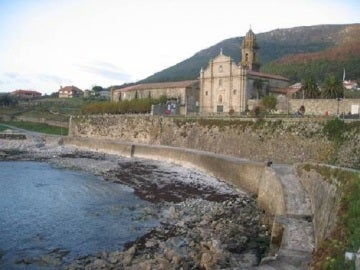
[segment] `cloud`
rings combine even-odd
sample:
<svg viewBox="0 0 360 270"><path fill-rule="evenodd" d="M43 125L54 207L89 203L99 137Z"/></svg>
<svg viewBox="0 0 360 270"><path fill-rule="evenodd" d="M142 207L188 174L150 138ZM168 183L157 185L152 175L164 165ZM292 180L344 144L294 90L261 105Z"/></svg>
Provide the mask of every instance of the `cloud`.
<svg viewBox="0 0 360 270"><path fill-rule="evenodd" d="M120 81L127 81L131 80L131 75L126 73L120 68L110 63L99 61L91 61L93 62L82 65L79 65L78 68L82 71L89 73L95 74L102 77L113 80Z"/></svg>
<svg viewBox="0 0 360 270"><path fill-rule="evenodd" d="M69 79L67 79L56 75L48 74L38 74L37 77L40 80L44 82L50 83L61 84L70 84L73 82Z"/></svg>
<svg viewBox="0 0 360 270"><path fill-rule="evenodd" d="M30 83L29 77L20 73L14 72L9 72L4 74L4 75L7 79L7 81L19 83Z"/></svg>
<svg viewBox="0 0 360 270"><path fill-rule="evenodd" d="M51 74L41 73L31 73L11 72L0 73L0 84L3 89L0 90L7 91L12 91L18 89L31 89L51 93L49 92L56 91L60 88L61 85L68 85L73 84L72 80L59 76Z"/></svg>

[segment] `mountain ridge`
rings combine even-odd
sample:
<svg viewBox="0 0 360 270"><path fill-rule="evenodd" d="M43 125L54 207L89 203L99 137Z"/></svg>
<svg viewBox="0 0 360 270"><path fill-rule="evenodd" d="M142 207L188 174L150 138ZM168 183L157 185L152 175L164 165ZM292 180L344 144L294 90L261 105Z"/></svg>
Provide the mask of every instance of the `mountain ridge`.
<svg viewBox="0 0 360 270"><path fill-rule="evenodd" d="M256 34L257 42L259 45L259 57L261 65L261 72L281 75L287 77L294 82L299 81L309 76L314 76L318 81L329 75L342 76L343 68L347 68L347 75L353 79L360 80L360 23L354 24L329 24L306 26L300 26L291 28L277 29L267 32ZM218 55L222 49L224 54L231 57L237 63L240 61L241 55L240 45L244 36L228 38L216 44L197 52L192 56L176 64L158 72L138 82L139 83L162 82L186 80L196 79L199 75L200 69L206 67L210 60Z"/></svg>

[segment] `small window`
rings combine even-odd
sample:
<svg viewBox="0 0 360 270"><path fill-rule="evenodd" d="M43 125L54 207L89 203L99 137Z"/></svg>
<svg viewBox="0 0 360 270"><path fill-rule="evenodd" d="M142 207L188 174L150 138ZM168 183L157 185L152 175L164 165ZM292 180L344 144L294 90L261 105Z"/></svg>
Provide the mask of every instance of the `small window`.
<svg viewBox="0 0 360 270"><path fill-rule="evenodd" d="M208 91L207 92L206 90L205 95L208 96Z"/></svg>
<svg viewBox="0 0 360 270"><path fill-rule="evenodd" d="M223 67L224 66L220 65L218 70L220 74L222 71L223 73Z"/></svg>
<svg viewBox="0 0 360 270"><path fill-rule="evenodd" d="M236 95L236 89L233 90L233 95Z"/></svg>
<svg viewBox="0 0 360 270"><path fill-rule="evenodd" d="M219 79L219 86L222 86L223 84L223 83L222 79Z"/></svg>

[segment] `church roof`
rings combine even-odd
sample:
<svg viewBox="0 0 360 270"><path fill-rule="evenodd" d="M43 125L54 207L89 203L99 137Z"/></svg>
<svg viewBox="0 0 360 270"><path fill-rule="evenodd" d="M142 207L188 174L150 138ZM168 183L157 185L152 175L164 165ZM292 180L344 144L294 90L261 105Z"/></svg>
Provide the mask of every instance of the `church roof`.
<svg viewBox="0 0 360 270"><path fill-rule="evenodd" d="M185 81L171 82L166 82L150 83L138 84L115 90L117 92L123 92L139 90L151 89L166 88L183 88L191 86L194 84L200 82L197 80L189 80Z"/></svg>
<svg viewBox="0 0 360 270"><path fill-rule="evenodd" d="M298 82L299 83L296 83L285 88L278 89L273 92L275 92L286 95L292 95L298 92L298 90L299 92L302 86L302 83Z"/></svg>
<svg viewBox="0 0 360 270"><path fill-rule="evenodd" d="M249 70L247 74L251 76L264 78L271 79L281 80L285 81L289 81L289 79L280 75L269 74L255 71Z"/></svg>

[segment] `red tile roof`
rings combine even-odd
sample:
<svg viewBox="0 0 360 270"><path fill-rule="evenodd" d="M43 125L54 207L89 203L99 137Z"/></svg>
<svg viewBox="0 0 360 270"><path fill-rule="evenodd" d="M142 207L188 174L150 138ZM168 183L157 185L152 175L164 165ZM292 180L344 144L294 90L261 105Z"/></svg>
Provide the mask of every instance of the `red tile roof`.
<svg viewBox="0 0 360 270"><path fill-rule="evenodd" d="M67 86L60 88L59 92L60 91L79 91L83 92L83 91L75 86Z"/></svg>
<svg viewBox="0 0 360 270"><path fill-rule="evenodd" d="M26 94L30 95L31 93L31 95L40 96L42 95L42 93L32 90L16 90L11 93L14 95L19 95Z"/></svg>
<svg viewBox="0 0 360 270"><path fill-rule="evenodd" d="M300 90L302 86L302 84L300 83L296 83L288 87L277 90L275 92L286 95L290 95L294 94Z"/></svg>
<svg viewBox="0 0 360 270"><path fill-rule="evenodd" d="M150 83L138 84L119 89L113 90L116 92L124 92L138 90L152 89L165 88L183 88L191 86L194 84L200 82L197 80L188 80L186 81L170 82Z"/></svg>
<svg viewBox="0 0 360 270"><path fill-rule="evenodd" d="M253 76L265 78L272 79L287 81L289 81L289 79L285 77L279 75L269 74L255 71L251 71L251 70L247 72L248 74Z"/></svg>

